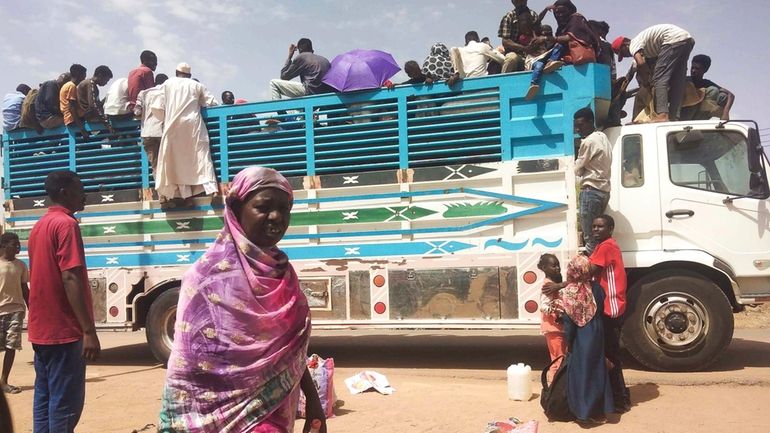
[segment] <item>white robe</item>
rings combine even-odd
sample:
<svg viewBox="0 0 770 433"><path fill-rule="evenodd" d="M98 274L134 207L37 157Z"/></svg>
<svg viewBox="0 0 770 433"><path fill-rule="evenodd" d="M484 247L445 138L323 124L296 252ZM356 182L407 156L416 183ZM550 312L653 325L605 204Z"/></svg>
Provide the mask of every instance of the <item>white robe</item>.
<svg viewBox="0 0 770 433"><path fill-rule="evenodd" d="M203 192L211 194L217 191L217 183L211 156L208 133L201 112L201 107L217 105L217 102L205 86L191 79L172 77L160 86L164 97L150 107L154 115L163 122L163 131L158 159L158 169L156 177L156 189L159 196L167 198L181 197L186 198Z"/></svg>

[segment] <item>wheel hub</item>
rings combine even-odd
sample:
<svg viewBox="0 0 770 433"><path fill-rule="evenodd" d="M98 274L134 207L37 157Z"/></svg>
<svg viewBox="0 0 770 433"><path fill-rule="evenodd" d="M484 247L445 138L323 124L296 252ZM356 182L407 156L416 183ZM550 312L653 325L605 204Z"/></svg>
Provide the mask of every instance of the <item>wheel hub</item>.
<svg viewBox="0 0 770 433"><path fill-rule="evenodd" d="M665 320L666 327L670 332L680 334L686 331L688 323L687 317L683 314L679 312L675 312L668 315Z"/></svg>
<svg viewBox="0 0 770 433"><path fill-rule="evenodd" d="M669 293L659 297L649 304L645 316L645 331L651 340L663 347L671 350L684 349L703 338L708 327L709 320L706 310L698 300L686 294L680 293Z"/></svg>

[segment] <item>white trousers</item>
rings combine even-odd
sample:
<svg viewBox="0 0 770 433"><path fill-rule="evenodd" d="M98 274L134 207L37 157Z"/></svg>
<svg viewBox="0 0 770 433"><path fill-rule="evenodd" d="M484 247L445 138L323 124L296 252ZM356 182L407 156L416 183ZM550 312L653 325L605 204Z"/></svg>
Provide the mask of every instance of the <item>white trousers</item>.
<svg viewBox="0 0 770 433"><path fill-rule="evenodd" d="M301 82L277 79L272 79L269 84L271 99L274 100L282 99L282 97L291 98L304 96L307 94L304 86Z"/></svg>

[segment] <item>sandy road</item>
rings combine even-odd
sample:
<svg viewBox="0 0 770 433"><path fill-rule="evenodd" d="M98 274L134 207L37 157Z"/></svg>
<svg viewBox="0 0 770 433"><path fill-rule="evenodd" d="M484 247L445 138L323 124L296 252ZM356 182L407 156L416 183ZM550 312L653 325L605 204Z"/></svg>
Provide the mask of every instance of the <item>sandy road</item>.
<svg viewBox="0 0 770 433"><path fill-rule="evenodd" d="M424 432L461 433L482 432L486 421L514 416L524 420L540 420L540 432L577 432L585 429L571 423L547 423L536 398L526 402L513 402L506 399L505 368L512 362L526 362L536 369L543 368L547 353L540 336L509 336L502 332L424 333L386 333L380 330L380 335L358 334L349 337L339 332L317 332L311 344L312 352L334 357L336 362L337 393L346 403L335 418L329 421L330 433ZM629 359L626 376L632 390L633 410L592 429L602 432L719 432L742 433L770 431L770 329L737 329L732 345L710 371L687 374L646 372ZM165 371L155 362L146 346L143 332L101 332L103 351L99 363L89 366L86 408L77 432L86 433L130 433L134 430L155 431ZM27 345L17 358L11 382L24 388L21 394L9 396L17 432L31 432L32 383L34 379L31 348ZM352 397L345 388L342 380L364 369L373 369L386 375L397 390L392 396L368 393Z"/></svg>

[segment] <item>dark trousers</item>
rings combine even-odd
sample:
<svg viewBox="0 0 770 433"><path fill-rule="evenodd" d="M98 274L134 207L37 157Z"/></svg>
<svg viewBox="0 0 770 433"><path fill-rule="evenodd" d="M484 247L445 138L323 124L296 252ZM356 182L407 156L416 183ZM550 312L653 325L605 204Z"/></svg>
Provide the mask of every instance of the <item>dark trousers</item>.
<svg viewBox="0 0 770 433"><path fill-rule="evenodd" d="M626 386L622 370L622 365L620 357L620 336L621 318L611 318L607 315L603 315L604 333L604 341L605 357L613 364L613 368L609 370L610 383L612 390L614 404L616 409L623 409L627 410L631 406L630 397L630 391Z"/></svg>
<svg viewBox="0 0 770 433"><path fill-rule="evenodd" d="M609 192L602 191L589 187L583 187L580 192L579 197L579 215L581 228L587 255L590 256L593 252L597 244L592 234L592 224L594 219L605 212L609 197Z"/></svg>
<svg viewBox="0 0 770 433"><path fill-rule="evenodd" d="M82 340L72 343L53 345L43 345L33 344L35 376L33 407L33 433L73 433L83 410L85 394L85 374L86 364L82 354Z"/></svg>
<svg viewBox="0 0 770 433"><path fill-rule="evenodd" d="M694 46L694 39L688 40L673 44L665 45L661 48L655 67L652 78L655 100L655 110L657 114L668 113L670 120L679 120L681 106L684 96L684 91L687 73L687 65L690 54Z"/></svg>

